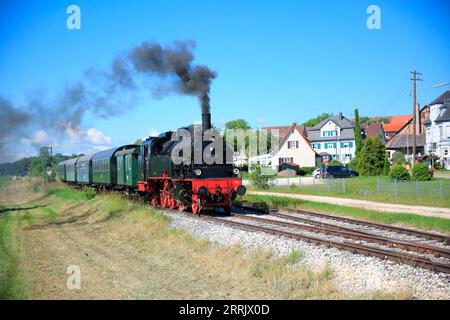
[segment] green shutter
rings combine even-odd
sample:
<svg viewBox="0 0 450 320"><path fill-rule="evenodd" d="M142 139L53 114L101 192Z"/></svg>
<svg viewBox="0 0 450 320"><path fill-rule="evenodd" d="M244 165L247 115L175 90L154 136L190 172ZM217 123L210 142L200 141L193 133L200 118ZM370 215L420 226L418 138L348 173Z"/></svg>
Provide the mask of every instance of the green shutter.
<svg viewBox="0 0 450 320"><path fill-rule="evenodd" d="M320 149L321 148L321 144L319 142L317 145L317 149Z"/></svg>
<svg viewBox="0 0 450 320"><path fill-rule="evenodd" d="M328 143L325 143L324 146L325 149L329 148L328 147Z"/></svg>
<svg viewBox="0 0 450 320"><path fill-rule="evenodd" d="M349 142L349 147L352 148L353 146L353 142L351 142L353 141Z"/></svg>
<svg viewBox="0 0 450 320"><path fill-rule="evenodd" d="M336 150L336 143L333 144L333 145Z"/></svg>

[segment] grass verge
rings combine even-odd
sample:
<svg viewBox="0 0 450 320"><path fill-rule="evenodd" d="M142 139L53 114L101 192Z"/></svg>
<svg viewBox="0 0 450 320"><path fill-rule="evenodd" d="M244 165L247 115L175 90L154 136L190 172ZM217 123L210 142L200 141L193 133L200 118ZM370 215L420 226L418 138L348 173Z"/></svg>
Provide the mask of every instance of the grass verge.
<svg viewBox="0 0 450 320"><path fill-rule="evenodd" d="M450 233L450 219L447 219L435 217L428 217L406 213L391 213L368 210L356 208L309 201L298 199L293 199L285 197L257 195L252 195L248 194L243 197L242 200L250 202L263 202L272 207L299 209L325 213L330 213L338 215L351 217L369 221L373 221L390 224L400 224L408 227L412 227L427 230L434 230L446 233Z"/></svg>
<svg viewBox="0 0 450 320"><path fill-rule="evenodd" d="M345 180L345 191L344 193L342 179L326 180L319 180L317 184L313 185L304 185L292 184L289 186L277 186L270 188L271 192L314 195L355 199L402 204L430 206L450 208L450 180L446 179L436 179L432 181L425 181L417 182L413 181L405 182L400 182L396 185L387 177L356 177L354 178ZM250 186L249 190L257 190Z"/></svg>
<svg viewBox="0 0 450 320"><path fill-rule="evenodd" d="M9 215L2 215L0 218L0 300L15 299L27 299L26 287L21 275L18 258L14 250L15 246L14 239L12 232L13 224L14 223L13 218Z"/></svg>

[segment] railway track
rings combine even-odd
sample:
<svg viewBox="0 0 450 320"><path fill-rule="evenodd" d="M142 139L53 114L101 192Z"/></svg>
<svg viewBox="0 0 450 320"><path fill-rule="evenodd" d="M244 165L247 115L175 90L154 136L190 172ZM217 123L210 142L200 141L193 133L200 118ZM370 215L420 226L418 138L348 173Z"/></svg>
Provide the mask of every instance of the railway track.
<svg viewBox="0 0 450 320"><path fill-rule="evenodd" d="M450 274L450 264L441 263L422 256L378 248L356 243L347 242L343 242L317 237L307 235L295 232L287 231L274 227L269 227L227 219L227 218L208 215L202 215L198 217L205 220L232 226L243 229L275 235L308 242L320 245L324 245L348 251L354 253L362 254L368 256L374 256L383 259L387 259L401 263L412 265L412 266L425 268L433 271L446 273ZM243 218L242 220L247 220L247 218Z"/></svg>
<svg viewBox="0 0 450 320"><path fill-rule="evenodd" d="M381 223L365 221L328 214L291 209L283 209L284 213L280 213L277 208L267 209L259 208L246 205L234 204L233 208L240 210L247 211L247 213L257 213L266 214L300 222L310 222L317 225L326 224L322 222L310 219L306 219L294 216L291 214L297 214L331 220L357 225L374 228L417 237L441 242L446 245L450 245L450 237L434 233L399 227ZM354 231L356 230L350 228L340 227L343 230Z"/></svg>
<svg viewBox="0 0 450 320"><path fill-rule="evenodd" d="M449 249L421 244L408 241L404 241L382 236L375 235L368 233L325 223L298 218L292 220L306 224L302 224L294 223L278 220L269 219L252 216L242 215L235 215L241 219L250 220L258 222L263 222L296 229L303 229L311 232L337 236L349 239L358 240L381 244L390 247L409 251L413 251L424 254L430 254L436 257L450 258L450 251ZM275 213L270 213L271 216L282 218L286 218L286 216ZM315 224L317 225L310 225L310 223Z"/></svg>

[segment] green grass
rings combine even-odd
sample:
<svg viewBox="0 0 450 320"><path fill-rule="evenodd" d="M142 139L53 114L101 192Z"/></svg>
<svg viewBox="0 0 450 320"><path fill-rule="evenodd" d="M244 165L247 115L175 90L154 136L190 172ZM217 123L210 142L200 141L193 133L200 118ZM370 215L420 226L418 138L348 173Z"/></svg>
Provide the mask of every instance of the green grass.
<svg viewBox="0 0 450 320"><path fill-rule="evenodd" d="M11 176L2 176L4 175L0 176L0 189L6 186L7 184L11 182L12 178Z"/></svg>
<svg viewBox="0 0 450 320"><path fill-rule="evenodd" d="M426 230L435 230L446 233L450 233L450 219L434 217L428 217L406 213L389 213L356 208L309 201L305 201L300 199L293 199L285 197L254 195L247 194L241 199L250 202L264 202L271 207L286 208L300 209L318 212L328 213L360 219L390 224L401 224L408 227L413 227Z"/></svg>
<svg viewBox="0 0 450 320"><path fill-rule="evenodd" d="M78 190L73 189L68 187L61 187L57 186L59 187L49 187L45 190L45 194L48 196L55 196L62 199L73 202L79 202L85 199L84 198L83 193Z"/></svg>
<svg viewBox="0 0 450 320"><path fill-rule="evenodd" d="M342 179L338 179L322 181L315 185L297 185L273 187L269 190L275 192L316 195L347 198L384 202L402 204L432 206L450 208L450 181L442 178L443 191L442 198L440 192L440 180L417 182L418 191L416 188L416 181L404 182L399 182L396 187L398 192L396 195L394 183L386 177L378 177L380 180L380 191L377 190L377 177L357 177L350 179L346 179L345 193L343 192ZM255 190L252 186L249 190ZM319 183L324 182L324 184Z"/></svg>
<svg viewBox="0 0 450 320"><path fill-rule="evenodd" d="M21 276L18 259L14 249L15 247L14 239L12 230L13 224L13 218L7 214L0 217L0 300L13 299L26 299L27 297L25 283Z"/></svg>

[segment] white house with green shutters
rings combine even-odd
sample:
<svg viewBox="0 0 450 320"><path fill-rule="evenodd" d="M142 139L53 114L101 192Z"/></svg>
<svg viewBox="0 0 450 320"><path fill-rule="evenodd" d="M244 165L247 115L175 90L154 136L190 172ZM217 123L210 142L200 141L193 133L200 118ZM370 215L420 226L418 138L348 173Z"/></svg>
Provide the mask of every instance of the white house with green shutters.
<svg viewBox="0 0 450 320"><path fill-rule="evenodd" d="M355 156L354 122L340 113L323 120L315 126L307 129L308 138L314 151L315 151L321 156L323 161L326 162L333 160L337 160L347 165Z"/></svg>

